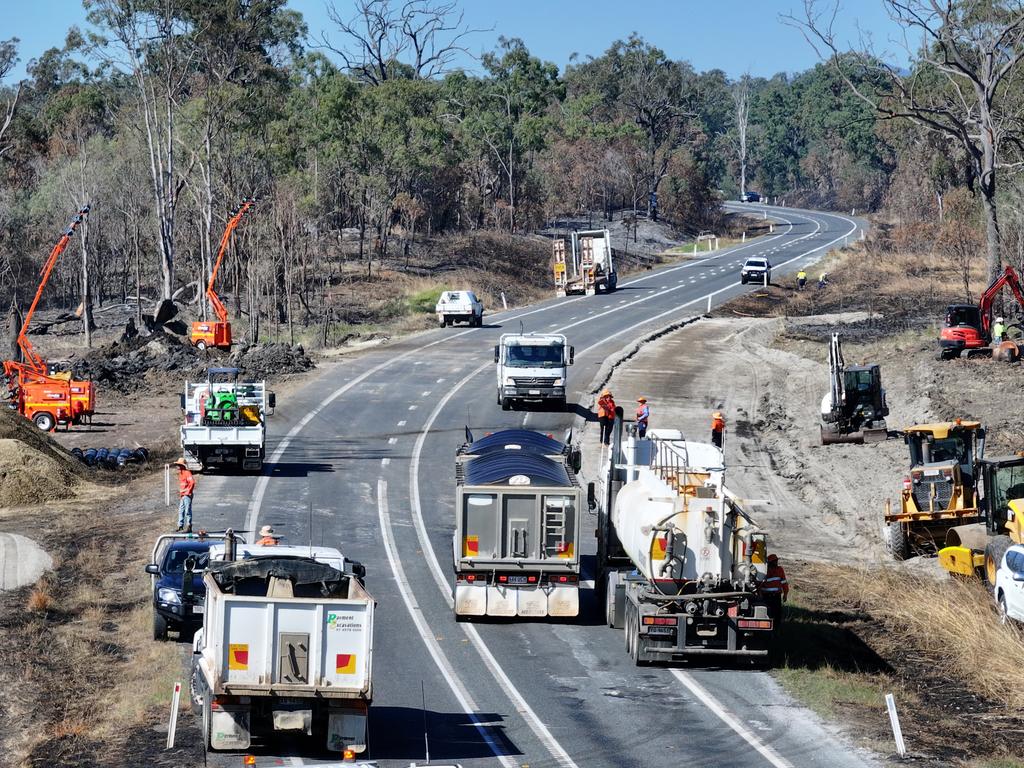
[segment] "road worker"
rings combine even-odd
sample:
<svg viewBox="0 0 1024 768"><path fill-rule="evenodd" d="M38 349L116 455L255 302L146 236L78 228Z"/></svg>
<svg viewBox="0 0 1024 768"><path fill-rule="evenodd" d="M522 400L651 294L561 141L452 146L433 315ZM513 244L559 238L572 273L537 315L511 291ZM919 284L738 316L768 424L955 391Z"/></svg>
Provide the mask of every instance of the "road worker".
<svg viewBox="0 0 1024 768"><path fill-rule="evenodd" d="M779 562L778 556L774 553L767 556L767 575L761 584L760 591L768 603L771 614L776 620L781 621L782 617L782 603L788 601L789 586L784 569Z"/></svg>
<svg viewBox="0 0 1024 768"><path fill-rule="evenodd" d="M1003 339L1006 332L1006 328L1003 317L997 317L993 326L992 333L992 339L993 343L998 345Z"/></svg>
<svg viewBox="0 0 1024 768"><path fill-rule="evenodd" d="M616 405L611 392L605 388L597 402L597 415L600 426L600 440L603 445L609 445L615 417L615 411Z"/></svg>
<svg viewBox="0 0 1024 768"><path fill-rule="evenodd" d="M178 468L179 476L179 504L176 532L192 532L192 505L195 486L195 477L188 467L185 458L181 457L173 464Z"/></svg>
<svg viewBox="0 0 1024 768"><path fill-rule="evenodd" d="M642 396L638 398L638 406L636 412L636 421L637 437L644 438L648 429L650 412L646 397Z"/></svg>
<svg viewBox="0 0 1024 768"><path fill-rule="evenodd" d="M817 285L819 289L825 287L828 281L828 276L826 271L822 271L819 276L819 280Z"/></svg>
<svg viewBox="0 0 1024 768"><path fill-rule="evenodd" d="M797 274L797 278L798 290L803 290L806 284L807 274L805 270L801 268Z"/></svg>
<svg viewBox="0 0 1024 768"><path fill-rule="evenodd" d="M256 542L257 545L264 546L276 546L279 542L280 537L276 535L272 525L263 525L259 531L260 537Z"/></svg>
<svg viewBox="0 0 1024 768"><path fill-rule="evenodd" d="M726 426L724 416L720 410L715 410L712 415L711 428L711 434L712 444L722 450L724 443L724 432Z"/></svg>

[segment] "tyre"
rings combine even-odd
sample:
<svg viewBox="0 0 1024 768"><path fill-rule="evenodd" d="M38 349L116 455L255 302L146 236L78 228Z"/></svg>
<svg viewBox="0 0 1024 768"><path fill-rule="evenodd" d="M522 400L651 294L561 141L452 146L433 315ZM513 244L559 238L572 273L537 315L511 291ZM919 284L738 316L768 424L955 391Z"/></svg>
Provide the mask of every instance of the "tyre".
<svg viewBox="0 0 1024 768"><path fill-rule="evenodd" d="M53 415L47 412L41 412L35 414L33 417L34 424L42 431L49 432L55 429L56 421Z"/></svg>
<svg viewBox="0 0 1024 768"><path fill-rule="evenodd" d="M1000 623L1006 625L1009 621L1005 597L1001 591L998 597L998 610Z"/></svg>
<svg viewBox="0 0 1024 768"><path fill-rule="evenodd" d="M163 641L167 639L168 627L168 622L163 616L158 613L154 612L153 617L153 639L159 641Z"/></svg>
<svg viewBox="0 0 1024 768"><path fill-rule="evenodd" d="M618 573L614 571L610 571L606 576L605 583L605 618L608 627L615 628L615 603L618 580Z"/></svg>
<svg viewBox="0 0 1024 768"><path fill-rule="evenodd" d="M201 716L205 695L203 690L203 686L201 673L197 664L193 662L191 675L189 692L190 698L190 709L194 715Z"/></svg>
<svg viewBox="0 0 1024 768"><path fill-rule="evenodd" d="M207 345L205 341L200 340L195 343L196 349L202 352L207 349Z"/></svg>
<svg viewBox="0 0 1024 768"><path fill-rule="evenodd" d="M202 731L204 748L206 752L211 752L215 751L212 745L212 710L211 697L208 695L203 697L202 708Z"/></svg>
<svg viewBox="0 0 1024 768"><path fill-rule="evenodd" d="M1007 550L1012 544L1010 537L1006 535L999 535L990 540L985 547L983 571L985 581L991 589L995 584L996 572Z"/></svg>
<svg viewBox="0 0 1024 768"><path fill-rule="evenodd" d="M503 411L509 411L511 408L511 398L501 398L500 403L501 403L501 407Z"/></svg>
<svg viewBox="0 0 1024 768"><path fill-rule="evenodd" d="M633 658L632 641L633 636L632 629L633 616L632 605L628 603L625 608L624 633L624 641L625 649L630 658Z"/></svg>
<svg viewBox="0 0 1024 768"><path fill-rule="evenodd" d="M903 526L899 523L886 524L884 531L884 535L886 550L895 560L900 561L906 560L909 556L909 546Z"/></svg>
<svg viewBox="0 0 1024 768"><path fill-rule="evenodd" d="M746 277L741 275L741 283L742 285L746 285L747 283L748 282Z"/></svg>
<svg viewBox="0 0 1024 768"><path fill-rule="evenodd" d="M496 404L501 405L502 405L502 399L500 389L497 393L496 398Z"/></svg>

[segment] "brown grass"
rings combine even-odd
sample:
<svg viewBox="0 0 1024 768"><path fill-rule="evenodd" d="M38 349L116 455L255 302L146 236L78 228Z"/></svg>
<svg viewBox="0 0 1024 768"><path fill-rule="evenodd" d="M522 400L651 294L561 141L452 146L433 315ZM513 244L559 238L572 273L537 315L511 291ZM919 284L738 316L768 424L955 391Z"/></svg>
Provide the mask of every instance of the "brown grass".
<svg viewBox="0 0 1024 768"><path fill-rule="evenodd" d="M46 579L40 579L30 592L26 606L27 610L33 613L46 613L53 606L53 599L50 590L50 586Z"/></svg>

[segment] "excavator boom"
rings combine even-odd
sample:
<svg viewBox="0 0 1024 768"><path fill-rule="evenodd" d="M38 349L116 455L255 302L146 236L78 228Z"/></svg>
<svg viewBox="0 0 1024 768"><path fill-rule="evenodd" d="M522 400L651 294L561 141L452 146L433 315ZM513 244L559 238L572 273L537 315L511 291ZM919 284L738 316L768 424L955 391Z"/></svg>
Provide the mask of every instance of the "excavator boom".
<svg viewBox="0 0 1024 768"><path fill-rule="evenodd" d="M1007 265L1004 270L988 287L979 299L979 308L981 315L982 330L987 337L990 333L992 318L992 307L996 298L1003 287L1009 287L1020 306L1024 309L1024 292L1018 275L1012 266Z"/></svg>
<svg viewBox="0 0 1024 768"><path fill-rule="evenodd" d="M214 288L217 276L232 235L244 216L255 204L255 198L246 198L241 204L237 210L233 212L227 223L219 245L218 254L212 269L206 293L219 322L228 323L228 313Z"/></svg>

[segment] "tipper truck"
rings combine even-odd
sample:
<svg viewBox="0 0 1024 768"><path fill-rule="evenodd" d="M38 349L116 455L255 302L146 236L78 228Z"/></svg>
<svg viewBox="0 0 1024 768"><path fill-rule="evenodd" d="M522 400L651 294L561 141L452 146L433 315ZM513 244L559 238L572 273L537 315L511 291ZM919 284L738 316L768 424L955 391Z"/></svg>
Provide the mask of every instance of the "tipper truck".
<svg viewBox="0 0 1024 768"><path fill-rule="evenodd" d="M623 433L621 417L615 423L602 503L598 509L598 585L603 589L607 625L625 629L625 649L636 665L706 655L756 658L769 656L778 617L760 591L760 583L767 574L766 538L725 485L724 457L718 447L684 439L679 431L667 429L651 430L644 439Z"/></svg>
<svg viewBox="0 0 1024 768"><path fill-rule="evenodd" d="M262 469L265 453L266 431L265 422L276 406L276 394L267 390L265 382L240 382L238 368L210 368L206 382L186 382L184 391L180 398L180 405L184 415L184 424L180 427L181 444L185 460L190 469L200 470L218 467L258 472Z"/></svg>
<svg viewBox="0 0 1024 768"><path fill-rule="evenodd" d="M196 634L193 647L192 702L201 710L203 734L207 750L246 750L254 739L262 739L276 732L320 738L328 750L353 758L367 749L367 713L372 697L373 620L375 601L363 587L363 566L345 559L338 550L325 547L244 545L229 537L225 544L212 547L204 580L206 595L202 628Z"/></svg>
<svg viewBox="0 0 1024 768"><path fill-rule="evenodd" d="M571 617L579 614L580 537L581 513L592 496L592 487L585 492L576 477L581 462L578 448L540 433L519 429L498 431L475 440L467 428L467 441L456 454L456 517L453 541L454 571L454 612L457 620L475 616L530 617Z"/></svg>
<svg viewBox="0 0 1024 768"><path fill-rule="evenodd" d="M553 240L553 270L557 296L562 297L571 294L593 295L602 290L607 293L614 291L617 285L617 273L615 269L610 230L577 231L572 233L568 242L563 237Z"/></svg>

